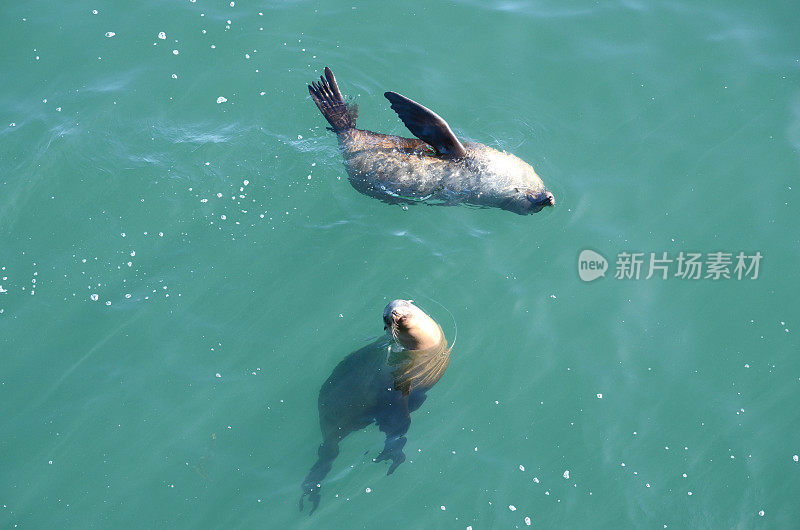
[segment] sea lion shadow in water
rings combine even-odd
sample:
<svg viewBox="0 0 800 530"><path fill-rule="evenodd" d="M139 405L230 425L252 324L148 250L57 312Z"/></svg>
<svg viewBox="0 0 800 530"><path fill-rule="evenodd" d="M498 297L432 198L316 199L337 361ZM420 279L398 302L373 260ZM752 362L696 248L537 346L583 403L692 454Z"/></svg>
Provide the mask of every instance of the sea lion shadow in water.
<svg viewBox="0 0 800 530"><path fill-rule="evenodd" d="M405 436L411 424L410 413L418 409L426 399L426 393L441 377L449 363L450 351L440 327L420 309L406 301L397 301L388 304L384 314L384 321L388 318L387 329L396 337L403 334L402 317L395 318L394 313L406 312L404 316L429 320L427 332L438 333L437 341L430 342L421 349L402 349L387 338L382 338L350 354L338 364L320 389L318 403L320 424L323 440L318 450L318 458L302 484L303 492L299 501L300 511L304 508L303 500L307 496L312 504L311 513L319 506L321 483L330 471L339 451L339 443L351 433L364 428L375 422L386 438L383 450L374 458L375 463L390 459L387 475L392 474L405 459L403 448L407 440Z"/></svg>

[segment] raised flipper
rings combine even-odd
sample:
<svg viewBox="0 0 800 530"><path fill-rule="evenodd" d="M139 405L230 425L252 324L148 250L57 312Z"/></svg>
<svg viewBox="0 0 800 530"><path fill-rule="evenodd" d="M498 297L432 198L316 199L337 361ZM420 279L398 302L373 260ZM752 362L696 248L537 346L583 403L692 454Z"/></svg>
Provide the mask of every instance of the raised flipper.
<svg viewBox="0 0 800 530"><path fill-rule="evenodd" d="M391 108L395 111L409 130L417 137L434 147L438 154L445 158L463 158L466 154L466 150L457 138L445 120L434 112L420 104L399 94L390 91L384 94L391 104Z"/></svg>
<svg viewBox="0 0 800 530"><path fill-rule="evenodd" d="M357 106L346 103L332 72L327 66L324 70L325 77L320 76L320 82L313 82L308 87L309 93L319 109L331 125L333 131L340 132L348 130L355 127L355 123L358 113Z"/></svg>

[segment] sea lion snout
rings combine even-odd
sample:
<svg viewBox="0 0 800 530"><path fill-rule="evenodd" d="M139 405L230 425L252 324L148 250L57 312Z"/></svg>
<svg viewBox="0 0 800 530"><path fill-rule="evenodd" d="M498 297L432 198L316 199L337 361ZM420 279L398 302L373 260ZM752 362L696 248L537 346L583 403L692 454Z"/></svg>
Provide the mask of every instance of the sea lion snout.
<svg viewBox="0 0 800 530"><path fill-rule="evenodd" d="M415 307L412 300L394 300L385 307L383 314L384 328L387 331L393 327L401 324L404 319Z"/></svg>
<svg viewBox="0 0 800 530"><path fill-rule="evenodd" d="M384 323L384 330L389 331L397 323L400 318L400 314L396 310L392 310L391 312L385 313L383 317Z"/></svg>
<svg viewBox="0 0 800 530"><path fill-rule="evenodd" d="M555 200L554 196L550 191L543 190L541 191L526 191L523 198L516 197L513 202L509 202L506 208L521 214L528 214L540 212L544 207L555 206Z"/></svg>
<svg viewBox="0 0 800 530"><path fill-rule="evenodd" d="M527 197L532 204L541 208L547 206L554 206L556 201L553 194L549 191L545 191L534 194L528 194Z"/></svg>

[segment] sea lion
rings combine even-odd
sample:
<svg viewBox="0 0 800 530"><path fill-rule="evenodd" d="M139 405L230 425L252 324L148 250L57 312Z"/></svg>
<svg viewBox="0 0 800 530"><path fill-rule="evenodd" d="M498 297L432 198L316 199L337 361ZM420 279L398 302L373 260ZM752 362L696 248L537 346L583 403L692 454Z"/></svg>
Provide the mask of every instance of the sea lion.
<svg viewBox="0 0 800 530"><path fill-rule="evenodd" d="M365 428L374 421L386 436L384 448L373 461L392 460L386 475L393 473L405 459L403 449L410 424L410 413L419 408L426 399L426 392L441 378L449 363L451 350L440 326L410 300L394 300L387 305L383 312L384 329L388 335L350 354L338 364L320 389L318 403L320 424L323 440L318 450L318 459L303 482L299 508L303 511L303 500L307 495L312 504L311 513L319 506L321 482L330 471L333 463L339 452L339 444L349 433Z"/></svg>
<svg viewBox="0 0 800 530"><path fill-rule="evenodd" d="M426 107L395 92L385 92L385 96L404 124L417 138L406 138L356 129L357 105L346 103L331 71L327 66L319 81L308 86L310 95L337 135L351 184L361 193L392 203L409 203L432 200L440 204L466 203L482 207L497 207L520 214L536 213L546 206L555 206L555 199L531 166L512 154L475 142L460 142L444 119Z"/></svg>

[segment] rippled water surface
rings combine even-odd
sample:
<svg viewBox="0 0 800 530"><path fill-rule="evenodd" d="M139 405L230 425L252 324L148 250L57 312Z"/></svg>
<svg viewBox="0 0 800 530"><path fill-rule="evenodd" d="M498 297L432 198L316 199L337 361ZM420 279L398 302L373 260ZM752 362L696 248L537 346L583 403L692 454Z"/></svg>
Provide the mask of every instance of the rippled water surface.
<svg viewBox="0 0 800 530"><path fill-rule="evenodd" d="M626 1L576 3L511 1L411 2L45 2L37 0L4 6L0 86L0 387L0 528L292 528L579 528L796 527L800 518L800 361L798 357L800 116L800 9L795 3ZM305 88L328 65L360 107L360 128L409 135L382 95L394 89L443 115L459 137L510 151L533 164L559 203L534 217L466 206L389 205L355 192L347 179L335 141ZM301 484L320 444L316 394L339 360L383 334L382 307L394 298L413 298L456 340L448 370L412 418L404 463L388 478L386 462L373 463L384 442L374 426L348 436L322 488L322 503L312 516L297 510ZM730 253L729 279L676 277L679 253ZM605 276L586 283L578 275L578 255L589 248L609 260ZM643 254L640 279L616 279L620 253ZM757 273L737 279L734 268L738 254L763 256ZM672 258L666 280L659 269L647 280L651 256Z"/></svg>

